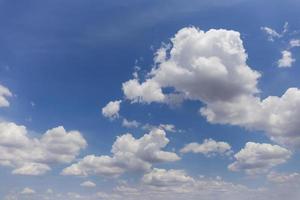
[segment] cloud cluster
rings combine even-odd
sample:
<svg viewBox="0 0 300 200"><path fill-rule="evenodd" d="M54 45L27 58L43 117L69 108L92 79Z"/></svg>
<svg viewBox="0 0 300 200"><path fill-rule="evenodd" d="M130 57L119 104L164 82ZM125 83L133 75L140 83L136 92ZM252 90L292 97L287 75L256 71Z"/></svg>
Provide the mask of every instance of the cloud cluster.
<svg viewBox="0 0 300 200"><path fill-rule="evenodd" d="M155 58L155 66L147 76L143 83L135 78L123 84L123 91L127 99L136 102L159 102L168 103L171 98L178 95L182 96L183 99L196 100L203 102L205 106L200 109L200 113L211 123L229 124L241 126L249 129L263 131L274 141L278 143L296 148L300 147L300 126L296 119L300 116L300 91L296 88L290 88L280 97L274 96L270 96L264 99L259 98L259 88L257 88L257 82L260 77L260 73L250 68L247 64L247 56L239 33L235 31L220 29L212 29L206 32L193 27L180 29L171 40L171 45L166 45L157 51ZM155 85L156 90L149 90L145 93L141 92L135 92L137 87L141 87L145 84ZM148 98L154 96L158 98Z"/></svg>
<svg viewBox="0 0 300 200"><path fill-rule="evenodd" d="M0 107L8 107L10 104L8 100L7 101L7 97L11 97L12 95L11 91L7 88L4 86L0 84Z"/></svg>
<svg viewBox="0 0 300 200"><path fill-rule="evenodd" d="M50 170L50 165L56 163L69 163L75 159L81 149L85 148L87 144L85 140L78 131L71 131L67 132L62 126L57 127L49 130L39 138L33 138L29 137L26 127L10 122L0 122L0 165L10 167L14 169L12 172L13 174L30 175L40 175L45 173Z"/></svg>
<svg viewBox="0 0 300 200"><path fill-rule="evenodd" d="M218 154L223 155L230 155L232 152L230 144L221 141L221 142L216 141L212 139L205 139L202 144L194 143L190 143L186 145L179 151L182 153L187 153L191 152L194 153L198 153L203 154L208 157L214 156Z"/></svg>
<svg viewBox="0 0 300 200"><path fill-rule="evenodd" d="M171 162L176 161L180 159L176 153L161 150L170 142L166 135L165 131L158 129L154 129L149 133L138 139L134 138L131 134L126 134L118 137L114 143L111 151L113 155L111 156L102 155L102 156L89 155L85 157L78 162L71 165L63 170L62 175L72 175L83 176L92 175L113 176L117 176L127 171L146 171L151 170L152 164L156 163L165 162Z"/></svg>
<svg viewBox="0 0 300 200"><path fill-rule="evenodd" d="M110 101L106 106L102 108L102 112L103 116L108 118L112 120L117 118L119 117L120 105L122 101L120 100L116 100L118 101Z"/></svg>
<svg viewBox="0 0 300 200"><path fill-rule="evenodd" d="M290 151L284 148L277 145L266 144L262 144L258 143L248 142L243 149L234 155L236 161L228 166L228 169L232 171L243 171L250 175L260 174L268 172L271 168L283 163L284 163L289 159L291 155Z"/></svg>
<svg viewBox="0 0 300 200"><path fill-rule="evenodd" d="M286 49L281 51L282 57L277 61L277 65L279 68L292 67L293 63L297 60L293 58L293 56L291 50L296 47L300 47L300 40L298 39L290 39L288 46ZM277 39L279 39L285 36L288 32L288 22L285 22L283 29L281 33L279 33L275 30L269 27L261 27L261 30L267 34L268 38L269 41L273 42Z"/></svg>

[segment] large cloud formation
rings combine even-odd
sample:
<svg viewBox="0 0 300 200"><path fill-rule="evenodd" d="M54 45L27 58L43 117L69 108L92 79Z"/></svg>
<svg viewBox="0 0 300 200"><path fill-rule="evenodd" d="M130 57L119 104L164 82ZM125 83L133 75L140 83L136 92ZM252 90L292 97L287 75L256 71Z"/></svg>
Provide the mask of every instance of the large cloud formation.
<svg viewBox="0 0 300 200"><path fill-rule="evenodd" d="M247 56L239 32L221 29L212 29L206 32L193 27L180 29L171 40L171 44L163 46L156 53L155 60L155 65L144 81L138 79L137 77L124 83L122 87L126 98L133 102L142 102L149 103L153 102L168 103L173 102L174 98L178 98L201 101L206 105L200 109L201 115L205 117L210 123L228 124L241 126L249 129L262 131L266 132L271 139L280 144L296 148L300 147L300 127L297 120L300 115L300 91L296 88L289 88L281 97L273 96L262 99L259 97L260 89L256 86L261 74L247 65Z"/></svg>
<svg viewBox="0 0 300 200"><path fill-rule="evenodd" d="M57 127L49 130L39 138L33 138L29 137L28 132L25 126L21 126L11 122L0 122L0 165L10 167L14 169L12 172L13 174L30 175L40 175L45 173L51 169L49 165L56 163L69 163L75 159L81 149L85 148L87 144L85 140L78 131L71 131L67 132L62 126Z"/></svg>
<svg viewBox="0 0 300 200"><path fill-rule="evenodd" d="M111 151L113 155L112 156L102 155L103 156L88 155L79 161L64 169L62 173L64 175L70 175L83 176L92 175L113 176L117 176L127 171L146 171L151 170L152 164L156 163L165 162L171 162L179 160L179 156L175 153L161 150L169 143L169 139L167 138L164 130L158 129L154 129L149 133L138 139L134 138L131 134L126 134L118 137L114 143Z"/></svg>

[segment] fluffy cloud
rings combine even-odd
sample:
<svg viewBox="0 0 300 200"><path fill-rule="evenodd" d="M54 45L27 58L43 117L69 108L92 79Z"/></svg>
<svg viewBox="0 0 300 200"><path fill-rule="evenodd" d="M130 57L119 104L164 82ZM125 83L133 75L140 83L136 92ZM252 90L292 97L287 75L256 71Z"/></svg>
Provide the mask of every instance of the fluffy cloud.
<svg viewBox="0 0 300 200"><path fill-rule="evenodd" d="M185 96L184 98L189 99L200 100L205 102L229 100L244 94L252 94L257 92L256 84L260 74L249 67L246 63L247 55L243 47L242 41L238 32L225 30L222 29L218 30L212 29L206 32L193 27L181 29L172 39L172 48L160 49L160 54L164 50L166 54L170 54L169 58L160 58L160 60L148 75L149 78L144 82L139 84L137 80L133 79L123 84L123 89L125 96L129 99L134 101L155 102L165 102L167 94L162 93L162 88L174 88L175 92ZM156 89L145 92L134 92L138 89L131 90L135 93L128 93L128 85L141 85L150 83L154 85ZM160 98L149 98L149 96L155 96Z"/></svg>
<svg viewBox="0 0 300 200"><path fill-rule="evenodd" d="M30 188L27 187L25 188L21 191L21 194L27 195L31 195L36 193L35 190L34 190Z"/></svg>
<svg viewBox="0 0 300 200"><path fill-rule="evenodd" d="M239 33L234 31L221 29L218 30L212 29L206 32L193 27L180 29L171 40L171 45L165 45L157 51L155 58L155 67L147 74L145 82L138 83L142 85L150 82L156 85L156 89L154 94L150 94L152 89L145 93L147 97L141 92L128 95L125 85L130 82L140 82L135 79L123 84L123 90L126 97L135 102L158 102L169 103L171 98L178 95L185 99L201 101L205 105L200 110L201 115L207 119L210 123L215 123L236 125L244 127L248 129L266 132L270 139L280 144L294 148L300 147L300 127L297 119L300 115L300 91L296 88L290 88L280 97L274 96L270 96L264 99L260 98L257 83L261 74L247 66L247 56ZM152 95L162 97L160 98L147 98ZM285 33L287 29L287 23L284 29L281 34Z"/></svg>
<svg viewBox="0 0 300 200"><path fill-rule="evenodd" d="M80 186L85 187L96 187L96 184L94 182L90 181L86 181L82 183L81 182Z"/></svg>
<svg viewBox="0 0 300 200"><path fill-rule="evenodd" d="M258 143L248 142L243 149L238 152L238 153L234 155L236 161L228 166L228 169L232 171L245 171L247 174L252 175L257 174L264 173L268 172L271 168L283 163L284 163L289 159L291 155L290 151L284 148L277 145L266 144L262 144Z"/></svg>
<svg viewBox="0 0 300 200"><path fill-rule="evenodd" d="M232 153L231 148L231 147L228 143L224 142L218 142L212 139L205 139L203 143L202 144L194 143L187 144L187 145L179 151L182 153L187 153L191 152L195 153L199 153L203 154L208 157L213 156L217 154L224 155L229 155Z"/></svg>
<svg viewBox="0 0 300 200"><path fill-rule="evenodd" d="M140 123L135 120L130 121L125 118L124 118L122 122L122 126L128 128L136 128L140 126Z"/></svg>
<svg viewBox="0 0 300 200"><path fill-rule="evenodd" d="M112 119L112 120L117 118L119 117L120 105L122 101L120 100L116 100L118 101L110 101L106 106L102 108L102 112L103 116L108 117L106 118Z"/></svg>
<svg viewBox="0 0 300 200"><path fill-rule="evenodd" d="M124 82L122 86L125 97L133 102L143 102L147 103L156 102L163 102L165 99L165 97L162 91L162 90L157 82L151 80L147 80L144 82L140 84L138 79L134 79Z"/></svg>
<svg viewBox="0 0 300 200"><path fill-rule="evenodd" d="M280 97L274 96L270 96L263 100L261 100L257 97L246 97L230 102L222 102L208 105L207 107L201 109L201 114L206 117L209 122L216 123L238 125L254 130L258 130L266 132L269 137L276 142L292 148L300 148L300 127L297 120L300 115L300 90L296 88L290 88Z"/></svg>
<svg viewBox="0 0 300 200"><path fill-rule="evenodd" d="M32 175L40 175L50 170L50 164L57 163L68 163L74 160L81 149L85 148L86 142L78 131L72 131L68 132L61 126L49 130L39 138L33 138L29 137L26 127L17 125L17 124L10 122L0 122L0 165L10 167L14 169L12 172L13 174Z"/></svg>
<svg viewBox="0 0 300 200"><path fill-rule="evenodd" d="M64 175L70 175L85 176L94 174L106 176L117 176L127 171L145 171L149 170L154 163L167 162L171 162L176 161L180 159L175 153L161 150L169 143L169 139L166 137L166 133L160 129L155 129L146 134L142 137L138 139L134 138L131 134L126 134L121 136L117 138L112 147L112 156L102 156L88 155L78 162L64 169L62 173Z"/></svg>
<svg viewBox="0 0 300 200"><path fill-rule="evenodd" d="M292 57L292 53L290 51L286 50L285 50L281 52L282 56L283 57L278 60L278 67L291 67L292 65L295 61L296 60Z"/></svg>
<svg viewBox="0 0 300 200"><path fill-rule="evenodd" d="M175 170L171 169L169 170L154 168L152 171L144 175L142 179L143 183L149 185L158 186L162 186L179 185L194 181L192 177L188 176L183 170Z"/></svg>
<svg viewBox="0 0 300 200"><path fill-rule="evenodd" d="M11 91L7 88L4 86L0 84L0 107L8 107L10 104L8 100L7 101L7 97L11 97L12 95Z"/></svg>

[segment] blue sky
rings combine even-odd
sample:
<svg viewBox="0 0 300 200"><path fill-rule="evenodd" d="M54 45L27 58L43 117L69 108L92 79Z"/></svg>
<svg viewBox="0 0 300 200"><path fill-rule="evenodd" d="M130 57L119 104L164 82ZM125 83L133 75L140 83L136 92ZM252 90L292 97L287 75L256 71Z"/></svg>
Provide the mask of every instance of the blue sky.
<svg viewBox="0 0 300 200"><path fill-rule="evenodd" d="M300 136L300 127L297 120L300 115L300 101L299 56L300 48L299 3L295 0L280 1L232 0L227 2L186 0L147 1L143 0L114 1L78 0L26 1L0 0L0 139L0 199L141 199L243 199L260 199L279 198L283 194L289 193L289 199L299 199L300 193L292 185L300 185L300 162L299 158ZM182 101L175 105L170 103L176 95ZM178 192L174 198L172 190Z"/></svg>

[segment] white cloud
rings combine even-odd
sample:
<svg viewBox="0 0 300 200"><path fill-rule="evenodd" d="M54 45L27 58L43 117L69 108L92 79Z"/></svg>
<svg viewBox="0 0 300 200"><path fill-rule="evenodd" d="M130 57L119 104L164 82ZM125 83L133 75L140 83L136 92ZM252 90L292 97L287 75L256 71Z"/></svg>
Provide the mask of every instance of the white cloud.
<svg viewBox="0 0 300 200"><path fill-rule="evenodd" d="M10 104L8 100L7 101L7 97L11 97L12 95L11 91L7 88L4 86L0 84L0 107L8 107Z"/></svg>
<svg viewBox="0 0 300 200"><path fill-rule="evenodd" d="M161 129L168 132L181 132L183 131L179 129L179 130L175 128L177 127L173 124L162 124L156 125L148 124L148 123L144 125L143 124L142 129L146 130Z"/></svg>
<svg viewBox="0 0 300 200"><path fill-rule="evenodd" d="M143 183L148 185L157 186L166 186L179 185L194 181L194 179L186 174L185 171L181 170L177 170L171 169L169 170L154 168L152 171L144 175L142 179Z"/></svg>
<svg viewBox="0 0 300 200"><path fill-rule="evenodd" d="M163 102L165 98L164 93L163 95L162 90L157 82L151 80L147 80L144 82L140 84L138 79L132 79L122 84L122 86L125 97L135 103L136 102L141 102L150 103L155 101L156 102Z"/></svg>
<svg viewBox="0 0 300 200"><path fill-rule="evenodd" d="M144 82L140 84L137 80L133 79L123 84L123 89L125 96L129 99L134 101L151 102L163 102L169 94L164 94L161 89L171 87L178 93L184 96L185 99L200 100L206 102L228 100L246 94L252 94L258 92L256 87L257 79L261 76L258 72L251 70L246 63L247 55L243 47L242 41L238 32L220 29L220 30L212 29L206 32L193 27L181 29L172 39L172 49L165 49L170 55L168 59L159 61L148 75L149 78ZM126 86L131 85L151 84L155 85L156 89L145 92L135 92L139 89L132 89L133 93L129 93ZM160 98L149 98L149 96L154 96Z"/></svg>
<svg viewBox="0 0 300 200"><path fill-rule="evenodd" d="M169 143L169 139L166 137L166 133L162 130L156 129L147 134L142 137L138 139L134 138L131 134L126 134L118 137L112 147L111 153L112 151L113 156L100 156L88 155L78 162L64 169L62 173L64 175L71 175L84 176L96 174L96 175L111 176L117 176L127 171L148 171L154 163L167 162L171 162L176 161L180 159L175 153L161 150L163 148Z"/></svg>
<svg viewBox="0 0 300 200"><path fill-rule="evenodd" d="M289 147L290 148L296 148L300 147L300 127L297 120L300 115L300 90L296 88L290 88L280 97L274 96L270 96L265 99L261 100L257 97L244 97L231 102L221 102L210 104L205 108L201 108L201 114L206 117L209 122L214 123L229 124L242 126L254 130L258 130L266 132L269 137L274 141Z"/></svg>
<svg viewBox="0 0 300 200"><path fill-rule="evenodd" d="M118 101L110 101L106 106L102 108L102 112L103 116L108 117L106 118L112 119L112 120L117 118L119 117L120 105L122 101L120 100L116 100Z"/></svg>
<svg viewBox="0 0 300 200"><path fill-rule="evenodd" d="M21 167L17 168L12 171L12 174L27 175L41 175L52 169L46 164L38 163L24 163Z"/></svg>
<svg viewBox="0 0 300 200"><path fill-rule="evenodd" d="M251 142L248 142L243 149L234 155L236 161L229 165L228 169L232 171L245 171L247 174L252 175L269 172L268 171L272 168L278 165L286 162L290 157L292 153L288 150L284 148L277 145L255 143Z"/></svg>
<svg viewBox="0 0 300 200"><path fill-rule="evenodd" d="M284 22L286 23L284 24L282 32L280 33L273 29L269 27L261 27L261 30L267 34L269 42L270 41L274 41L275 39L283 37L285 34L286 33L288 32L288 22Z"/></svg>
<svg viewBox="0 0 300 200"><path fill-rule="evenodd" d="M169 132L177 132L175 125L171 124L161 124L160 123L159 128Z"/></svg>
<svg viewBox="0 0 300 200"><path fill-rule="evenodd" d="M86 142L78 131L72 131L68 132L61 126L49 130L39 138L33 138L29 137L26 127L17 125L17 124L10 122L0 122L0 165L10 167L14 169L12 172L13 174L30 175L40 175L45 173L51 169L49 165L56 163L69 163L75 159L81 149L85 148Z"/></svg>
<svg viewBox="0 0 300 200"><path fill-rule="evenodd" d="M30 188L27 187L25 188L21 191L21 194L27 195L31 195L36 193L35 190L34 190Z"/></svg>
<svg viewBox="0 0 300 200"><path fill-rule="evenodd" d="M260 99L257 84L261 74L247 66L247 55L245 50L239 32L221 29L218 30L212 29L206 32L193 27L181 29L171 40L172 45L159 49L158 53L162 55L164 50L167 56L159 56L159 63L156 58L155 66L147 76L146 81L138 84L146 84L146 82L154 82L157 87L153 95L150 90L146 94L152 96L156 96L157 92L165 98L151 98L143 97L144 93L137 93L129 95L123 88L125 96L133 101L148 102L161 102L168 103L171 95L181 95L185 99L201 101L205 106L200 109L200 113L211 123L216 123L236 125L244 127L248 129L263 131L274 141L282 145L286 145L295 148L300 147L300 127L297 119L300 115L300 91L296 88L290 88L280 97L274 96L270 96L264 99ZM174 92L163 93L163 88L172 88ZM286 24L282 32L286 32L287 28Z"/></svg>
<svg viewBox="0 0 300 200"><path fill-rule="evenodd" d="M270 41L274 41L275 38L279 38L282 37L281 34L280 34L275 30L269 27L261 27L261 30L267 34L269 42Z"/></svg>
<svg viewBox="0 0 300 200"><path fill-rule="evenodd" d="M296 185L300 184L300 174L298 173L289 173L291 174L284 173L270 172L267 177L268 179L268 181L279 184L296 184Z"/></svg>
<svg viewBox="0 0 300 200"><path fill-rule="evenodd" d="M138 121L134 120L130 121L125 118L124 118L122 122L122 126L128 128L136 128L140 126L140 123Z"/></svg>
<svg viewBox="0 0 300 200"><path fill-rule="evenodd" d="M153 200L187 200L185 199L194 200L204 199L207 200L247 200L251 199L262 200L270 199L277 200L282 200L283 197L290 200L298 200L299 196L299 181L294 180L299 175L286 174L285 176L294 177L288 181L284 180L284 182L275 182L271 181L265 186L251 189L246 186L239 184L235 184L224 180L220 177L214 177L216 178L202 176L194 177L189 176L185 171L176 169L154 169L142 177L140 182L134 184L130 184L125 181L119 181L114 188L107 190L104 189L95 193L76 193L72 192L58 193L53 191L50 193L36 193L30 196L30 200L72 200L76 199L85 200L132 200L136 199ZM25 197L18 194L10 193L4 197L4 200L11 200L22 199ZM275 176L282 176L282 174L278 174Z"/></svg>
<svg viewBox="0 0 300 200"><path fill-rule="evenodd" d="M212 139L205 139L203 143L202 144L194 143L187 144L187 145L179 151L182 153L190 153L188 152L199 153L203 154L208 157L209 157L213 156L217 154L224 155L230 155L232 152L231 147L228 143L224 142L219 142Z"/></svg>
<svg viewBox="0 0 300 200"><path fill-rule="evenodd" d="M94 182L90 181L86 181L82 183L81 182L80 186L85 187L96 187L96 184Z"/></svg>
<svg viewBox="0 0 300 200"><path fill-rule="evenodd" d="M291 48L298 47L300 47L300 39L292 39L292 41L291 39L289 43Z"/></svg>
<svg viewBox="0 0 300 200"><path fill-rule="evenodd" d="M290 51L286 50L285 50L281 52L282 56L283 57L279 59L278 62L278 67L291 67L292 65L296 60L292 57L292 53Z"/></svg>
<svg viewBox="0 0 300 200"><path fill-rule="evenodd" d="M157 200L161 199L168 200L184 200L186 199L195 200L199 199L212 200L220 199L225 200L240 200L253 199L256 193L244 186L224 181L219 177L215 178L204 178L206 177L194 178L189 176L182 170L177 170L171 169L167 170L163 169L155 169L144 176L141 183L136 186L131 186L127 184L122 184L121 186L117 186L111 193L99 193L100 197L105 200L112 199L118 199L127 200L134 199Z"/></svg>

